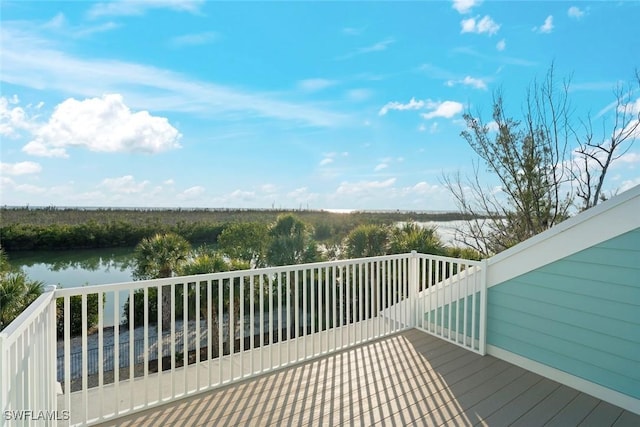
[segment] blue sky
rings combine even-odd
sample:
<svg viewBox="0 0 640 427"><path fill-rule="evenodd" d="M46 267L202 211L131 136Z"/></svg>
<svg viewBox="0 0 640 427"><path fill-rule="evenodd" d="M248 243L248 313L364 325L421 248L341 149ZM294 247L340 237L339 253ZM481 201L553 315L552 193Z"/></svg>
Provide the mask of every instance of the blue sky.
<svg viewBox="0 0 640 427"><path fill-rule="evenodd" d="M615 85L631 81L640 63L640 2L501 2L468 0L452 2L218 2L169 0L90 2L1 1L1 83L0 116L2 205L201 207L452 210L456 204L441 183L443 174L470 173L475 155L460 136L463 111L481 112L488 122L494 90L504 91L509 113L520 116L526 89L534 78L542 78L553 61L558 78L571 77L570 95L575 119L591 114L597 126L610 115ZM640 183L640 145L636 145L612 166L606 188L623 190ZM490 176L482 176L488 186L495 185ZM633 98L640 109L639 93Z"/></svg>

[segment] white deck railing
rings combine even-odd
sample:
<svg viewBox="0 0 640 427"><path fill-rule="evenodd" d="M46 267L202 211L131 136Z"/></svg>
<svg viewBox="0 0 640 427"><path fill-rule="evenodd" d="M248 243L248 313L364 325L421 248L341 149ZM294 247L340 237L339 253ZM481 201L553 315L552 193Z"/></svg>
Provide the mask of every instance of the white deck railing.
<svg viewBox="0 0 640 427"><path fill-rule="evenodd" d="M414 254L408 254L249 270L48 291L0 335L0 358L2 376L1 401L3 410L52 411L60 425L83 425L104 421L267 372L410 328L416 327L480 353L484 352L484 283L481 263L457 259ZM105 300L109 300L116 327L105 327ZM3 414L1 424L14 425L16 416ZM89 329L87 325L92 313L97 313L97 324ZM131 307L126 318L122 316L124 302ZM57 383L63 391L56 397Z"/></svg>

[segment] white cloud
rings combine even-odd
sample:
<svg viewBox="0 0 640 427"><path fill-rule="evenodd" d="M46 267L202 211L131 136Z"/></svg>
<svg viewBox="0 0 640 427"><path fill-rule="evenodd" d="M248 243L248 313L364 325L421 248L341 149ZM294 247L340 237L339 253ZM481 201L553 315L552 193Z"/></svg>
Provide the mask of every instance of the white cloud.
<svg viewBox="0 0 640 427"><path fill-rule="evenodd" d="M421 195L430 194L441 191L443 189L437 185L432 185L424 181L422 181L412 186L403 188L402 193L406 195L413 195L417 194Z"/></svg>
<svg viewBox="0 0 640 427"><path fill-rule="evenodd" d="M421 100L416 100L415 98L411 98L411 99L407 104L403 104L398 102L393 101L386 104L380 109L378 114L381 116L386 115L389 110L414 110L423 108L425 106L425 102Z"/></svg>
<svg viewBox="0 0 640 427"><path fill-rule="evenodd" d="M325 166L330 164L334 162L334 159L330 157L326 157L322 159L319 164L321 166Z"/></svg>
<svg viewBox="0 0 640 427"><path fill-rule="evenodd" d="M386 163L381 163L375 166L374 171L380 171L385 169L388 168L388 164Z"/></svg>
<svg viewBox="0 0 640 427"><path fill-rule="evenodd" d="M567 13L569 17L576 19L580 19L584 16L585 12L583 10L576 6L572 6L568 9Z"/></svg>
<svg viewBox="0 0 640 427"><path fill-rule="evenodd" d="M490 16L487 15L482 18L478 20L479 17L465 19L461 21L461 33L476 33L480 34L485 33L492 35L496 34L500 28L500 25L495 22Z"/></svg>
<svg viewBox="0 0 640 427"><path fill-rule="evenodd" d="M4 82L38 90L51 90L83 97L94 97L99 94L119 92L123 94L131 108L215 115L217 119L243 120L257 116L297 122L303 125L320 126L336 126L345 122L348 116L328 109L324 110L310 105L276 99L272 93L246 91L197 79L169 70L128 62L74 57L51 47L53 42L49 38L41 37L22 24L5 25L0 28L0 44L3 48L2 78Z"/></svg>
<svg viewBox="0 0 640 427"><path fill-rule="evenodd" d="M337 81L321 78L314 78L310 79L300 80L297 84L298 89L308 92L313 92L322 90L337 84Z"/></svg>
<svg viewBox="0 0 640 427"><path fill-rule="evenodd" d="M456 115L463 111L463 104L453 101L445 101L443 102L439 103L429 102L428 108L434 110L428 113L421 114L424 119L431 119L436 117L451 118Z"/></svg>
<svg viewBox="0 0 640 427"><path fill-rule="evenodd" d="M474 78L470 76L466 76L464 79L458 80L450 80L446 82L446 86L453 86L459 84L472 87L478 89L486 90L487 88L485 81L479 78Z"/></svg>
<svg viewBox="0 0 640 427"><path fill-rule="evenodd" d="M137 182L132 175L127 175L122 177L114 178L107 178L102 181L99 187L104 188L109 191L113 193L124 194L137 194L143 192L149 183L149 181Z"/></svg>
<svg viewBox="0 0 640 427"><path fill-rule="evenodd" d="M632 152L628 152L626 153L616 160L616 162L630 164L640 164L640 153Z"/></svg>
<svg viewBox="0 0 640 427"><path fill-rule="evenodd" d="M459 13L464 14L470 12L472 8L481 4L483 0L453 0L453 5L451 6L459 12Z"/></svg>
<svg viewBox="0 0 640 427"><path fill-rule="evenodd" d="M392 187L396 180L396 178L390 178L384 181L362 181L350 183L351 182L343 182L337 187L336 193L340 195L349 195L354 196L359 195L378 194L378 196L383 197L378 191Z"/></svg>
<svg viewBox="0 0 640 427"><path fill-rule="evenodd" d="M70 98L58 105L47 123L34 132L35 138L23 147L23 151L32 155L54 157L68 157L67 147L80 147L97 152L133 152L156 153L180 147L178 141L182 135L163 117L152 116L146 111L133 112L124 104L122 96L117 94L111 94L98 98L87 99L80 101Z"/></svg>
<svg viewBox="0 0 640 427"><path fill-rule="evenodd" d="M338 57L335 59L340 60L348 59L360 55L374 52L378 52L386 50L389 46L395 42L395 39L389 38L384 40L368 46L360 48L354 51Z"/></svg>
<svg viewBox="0 0 640 427"><path fill-rule="evenodd" d="M0 163L0 173L3 175L11 175L13 176L29 174L35 174L41 172L42 168L40 164L34 162L28 161L13 164L9 163Z"/></svg>
<svg viewBox="0 0 640 427"><path fill-rule="evenodd" d="M194 186L185 190L177 196L180 198L184 200L185 199L190 200L195 199L202 196L205 192L205 188L202 186Z"/></svg>
<svg viewBox="0 0 640 427"><path fill-rule="evenodd" d="M143 15L147 10L164 8L176 11L193 13L194 14L199 13L200 7L204 2L204 0L146 0L142 1L138 0L133 1L127 0L117 0L106 3L97 3L88 12L89 17L94 18L104 16L130 16Z"/></svg>
<svg viewBox="0 0 640 427"><path fill-rule="evenodd" d="M553 22L553 16L549 15L545 20L542 26L533 28L533 31L536 31L540 33L547 33L545 34L551 33L554 27Z"/></svg>
<svg viewBox="0 0 640 427"><path fill-rule="evenodd" d="M13 137L18 136L21 130L32 130L36 125L33 118L29 116L28 112L21 107L12 105L18 104L20 99L14 94L12 98L0 97L0 136L7 137Z"/></svg>
<svg viewBox="0 0 640 427"><path fill-rule="evenodd" d="M505 39L501 39L496 45L496 49L499 51L504 51L506 47L506 41Z"/></svg>
<svg viewBox="0 0 640 427"><path fill-rule="evenodd" d="M46 192L46 188L41 187L30 184L22 184L14 186L15 190L21 193L40 194Z"/></svg>
<svg viewBox="0 0 640 427"><path fill-rule="evenodd" d="M163 180L163 184L169 186L171 186L175 184L175 181L172 179L168 179L164 181Z"/></svg>
<svg viewBox="0 0 640 427"><path fill-rule="evenodd" d="M193 33L175 37L171 39L170 44L173 47L177 47L194 46L206 44L213 42L218 38L218 34L214 32L209 31L207 32Z"/></svg>
<svg viewBox="0 0 640 427"><path fill-rule="evenodd" d="M620 192L624 192L633 188L636 186L640 185L640 177L639 177L632 179L623 181L619 189Z"/></svg>

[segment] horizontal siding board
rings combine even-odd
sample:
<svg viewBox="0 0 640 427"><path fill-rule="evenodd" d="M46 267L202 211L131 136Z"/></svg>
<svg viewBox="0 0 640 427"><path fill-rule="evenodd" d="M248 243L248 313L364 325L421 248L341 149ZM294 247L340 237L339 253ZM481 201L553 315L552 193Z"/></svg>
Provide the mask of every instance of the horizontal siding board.
<svg viewBox="0 0 640 427"><path fill-rule="evenodd" d="M632 231L489 288L488 292L487 343L493 345L636 398L640 400L640 228ZM563 244L559 235L557 244Z"/></svg>
<svg viewBox="0 0 640 427"><path fill-rule="evenodd" d="M589 329L595 332L605 334L609 334L622 339L629 339L636 342L638 340L633 338L638 336L638 326L622 320L618 320L595 315L596 314L586 312L574 311L569 314L564 307L549 303L545 301L539 301L523 298L517 295L494 292L493 288L489 290L488 307L487 312L491 315L497 316L497 310L501 307L527 307L530 314L542 313L539 317L545 317L559 322L563 322Z"/></svg>
<svg viewBox="0 0 640 427"><path fill-rule="evenodd" d="M579 362L595 366L612 374L619 374L636 380L640 387L640 372L636 369L620 373L620 366L638 366L638 361L627 359L611 353L604 349L600 350L593 347L587 347L544 332L539 330L522 327L516 324L510 323L501 319L497 323L495 318L489 318L494 325L491 329L491 334L496 333L507 336L513 337L526 342L534 343L539 347L548 349L556 355L561 355L570 358L575 362ZM554 359L543 361L537 360L543 363L548 363ZM499 327L494 324L499 323Z"/></svg>
<svg viewBox="0 0 640 427"><path fill-rule="evenodd" d="M573 276L561 276L540 270L536 270L519 277L517 281L544 288L555 289L574 294L580 294L595 297L603 300L618 301L625 301L629 303L636 301L640 304L640 287L636 286L622 285L613 285L607 282L603 282L583 279ZM614 286L616 286L614 292L608 292ZM603 289L608 290L603 293Z"/></svg>
<svg viewBox="0 0 640 427"><path fill-rule="evenodd" d="M600 316L640 325L639 306L632 303L622 302L615 302L584 295L569 294L560 290L547 288L541 288L517 281L512 281L512 286L508 286L498 291L506 294L513 295L534 301L546 302L563 307L569 311L571 310L587 312ZM614 292L611 289L607 292ZM526 308L522 311L528 311Z"/></svg>
<svg viewBox="0 0 640 427"><path fill-rule="evenodd" d="M608 267L626 267L626 268L635 266L640 258L640 251L627 249L613 248L594 247L574 254L570 257L572 261L581 262L585 262Z"/></svg>
<svg viewBox="0 0 640 427"><path fill-rule="evenodd" d="M601 265L579 261L575 261L569 258L546 265L540 269L543 271L563 276L572 276L588 280L592 280L614 284L625 285L633 285L633 281L640 275L640 271L637 266L605 268Z"/></svg>
<svg viewBox="0 0 640 427"><path fill-rule="evenodd" d="M640 250L639 246L638 241L640 241L640 229L636 229L616 237L600 243L596 245L596 247L603 248L613 248L632 251L636 251Z"/></svg>
<svg viewBox="0 0 640 427"><path fill-rule="evenodd" d="M578 324L573 325L533 314L524 313L505 307L500 307L500 321L504 323L510 323L525 328L530 328L534 324L536 330L542 331L550 335L574 344L581 347L589 348L611 354L615 357L626 359L629 362L636 362L640 367L640 342L626 339L621 339L608 334L600 333L584 329ZM499 329L500 326L494 323L489 326ZM635 374L640 378L640 368ZM583 351L578 351L577 354L584 354Z"/></svg>
<svg viewBox="0 0 640 427"><path fill-rule="evenodd" d="M556 353L549 349L538 346L529 341L519 333L512 335L492 333L492 345L499 347L520 355L590 381L636 398L640 399L640 381L633 379L622 373L615 373L592 364L585 363L576 359L571 355L567 355Z"/></svg>

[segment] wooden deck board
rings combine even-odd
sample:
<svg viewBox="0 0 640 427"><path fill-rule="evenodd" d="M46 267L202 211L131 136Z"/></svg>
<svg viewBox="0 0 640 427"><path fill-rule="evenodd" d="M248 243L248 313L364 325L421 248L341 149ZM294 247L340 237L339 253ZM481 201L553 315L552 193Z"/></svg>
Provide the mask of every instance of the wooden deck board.
<svg viewBox="0 0 640 427"><path fill-rule="evenodd" d="M541 425L547 422L551 425L614 425L622 427L640 424L640 417L490 356L482 357L417 330L411 330L403 333L237 383L105 423L104 426L203 425L356 425L505 425L513 423L521 425Z"/></svg>

